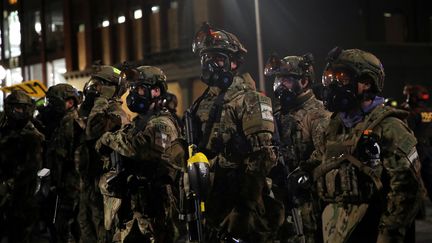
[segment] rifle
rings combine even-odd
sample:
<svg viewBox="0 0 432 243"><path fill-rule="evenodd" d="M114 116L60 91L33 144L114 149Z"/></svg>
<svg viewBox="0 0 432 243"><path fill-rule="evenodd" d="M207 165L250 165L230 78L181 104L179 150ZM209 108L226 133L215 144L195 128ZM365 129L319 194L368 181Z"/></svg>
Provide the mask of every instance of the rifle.
<svg viewBox="0 0 432 243"><path fill-rule="evenodd" d="M180 220L186 221L189 238L189 242L204 242L204 234L203 230L204 226L205 201L207 196L210 185L209 168L209 163L207 158L203 153L197 152L197 147L194 143L193 122L192 112L188 109L185 113L186 136L188 147L188 151L189 157L187 161L186 169L183 173L183 177L180 183L180 207L181 211L179 217Z"/></svg>
<svg viewBox="0 0 432 243"><path fill-rule="evenodd" d="M294 226L297 237L299 238L301 243L305 243L306 241L303 228L303 224L300 211L297 207L295 200L294 192L292 191L293 187L291 184L293 180L290 180L290 176L292 176L294 172L298 171L298 169L297 169L287 175L286 178L286 188L288 191L288 200L289 204L291 207L290 211ZM288 173L288 169L286 165L284 160L283 155L279 155L279 159L282 164L283 162L284 168Z"/></svg>

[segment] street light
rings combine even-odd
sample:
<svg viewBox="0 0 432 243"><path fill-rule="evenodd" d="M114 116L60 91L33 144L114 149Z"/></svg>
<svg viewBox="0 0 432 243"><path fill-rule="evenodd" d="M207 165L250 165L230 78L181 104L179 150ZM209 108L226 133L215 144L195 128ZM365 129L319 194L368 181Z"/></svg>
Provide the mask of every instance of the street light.
<svg viewBox="0 0 432 243"><path fill-rule="evenodd" d="M262 92L266 93L265 92L264 76L263 69L264 64L263 61L262 45L261 34L260 20L259 9L259 0L254 0L255 10L256 33L257 37L257 50L258 60L259 80L259 86Z"/></svg>

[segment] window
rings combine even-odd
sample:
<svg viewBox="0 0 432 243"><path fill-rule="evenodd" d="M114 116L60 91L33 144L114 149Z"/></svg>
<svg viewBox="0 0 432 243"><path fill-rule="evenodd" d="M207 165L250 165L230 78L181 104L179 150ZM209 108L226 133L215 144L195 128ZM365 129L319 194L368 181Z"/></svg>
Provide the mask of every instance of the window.
<svg viewBox="0 0 432 243"><path fill-rule="evenodd" d="M396 43L405 42L407 39L407 21L406 16L400 13L390 13L386 12L385 14L384 12L385 24L385 40L388 42Z"/></svg>
<svg viewBox="0 0 432 243"><path fill-rule="evenodd" d="M5 57L7 58L20 56L21 54L21 50L20 46L21 42L21 34L20 30L21 26L18 15L18 11L12 11L5 17L4 21L5 27L5 31L4 36L6 37L5 46Z"/></svg>
<svg viewBox="0 0 432 243"><path fill-rule="evenodd" d="M65 60L64 58L60 59L54 60L51 62L47 63L47 70L48 78L47 83L48 87L61 83L65 83L66 81L63 75L66 71L66 67Z"/></svg>
<svg viewBox="0 0 432 243"><path fill-rule="evenodd" d="M64 33L63 10L63 6L62 1L55 1L51 0L46 2L47 4L45 19L46 43L48 52L53 52L62 51L64 48Z"/></svg>
<svg viewBox="0 0 432 243"><path fill-rule="evenodd" d="M21 69L19 66L18 68L8 69L6 72L6 86L10 86L16 84L21 83L23 80Z"/></svg>

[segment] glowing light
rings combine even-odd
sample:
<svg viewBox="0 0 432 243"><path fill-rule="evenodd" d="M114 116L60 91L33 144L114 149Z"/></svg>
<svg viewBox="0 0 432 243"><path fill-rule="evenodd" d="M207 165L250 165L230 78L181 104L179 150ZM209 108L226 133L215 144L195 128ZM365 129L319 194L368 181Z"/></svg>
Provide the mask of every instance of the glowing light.
<svg viewBox="0 0 432 243"><path fill-rule="evenodd" d="M108 27L110 24L111 23L107 20L104 20L102 23L102 27Z"/></svg>
<svg viewBox="0 0 432 243"><path fill-rule="evenodd" d="M142 10L140 9L138 9L134 11L134 19L138 19L142 18Z"/></svg>
<svg viewBox="0 0 432 243"><path fill-rule="evenodd" d="M40 22L36 22L34 27L36 32L39 34L41 33L42 27Z"/></svg>
<svg viewBox="0 0 432 243"><path fill-rule="evenodd" d="M125 16L119 16L117 20L119 24L124 23L126 19Z"/></svg>
<svg viewBox="0 0 432 243"><path fill-rule="evenodd" d="M160 9L160 7L158 6L155 6L151 7L152 14L153 13L159 13Z"/></svg>
<svg viewBox="0 0 432 243"><path fill-rule="evenodd" d="M387 17L388 18L392 16L392 14L390 13L384 13L384 17Z"/></svg>

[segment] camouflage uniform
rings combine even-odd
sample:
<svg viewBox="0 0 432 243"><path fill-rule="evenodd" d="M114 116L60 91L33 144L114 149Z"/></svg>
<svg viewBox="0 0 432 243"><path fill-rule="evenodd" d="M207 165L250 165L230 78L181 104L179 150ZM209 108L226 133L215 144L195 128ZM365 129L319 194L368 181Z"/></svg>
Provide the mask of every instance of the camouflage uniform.
<svg viewBox="0 0 432 243"><path fill-rule="evenodd" d="M315 148L322 148L323 137L329 118L329 113L324 108L323 104L315 98L311 90L310 90L301 98L304 102L287 114L276 112L275 117L277 120L278 128L280 135L280 149L289 173L293 172L301 164L309 169L315 167L316 158L317 154L312 154ZM319 242L321 232L319 199L314 188L302 189L298 188L294 194L295 201L289 203L298 208L301 215L306 242ZM292 225L292 220L281 229L282 239L287 239L287 242L299 242ZM292 190L294 190L293 186L287 185ZM310 162L312 164L305 165ZM292 182L289 179L288 183ZM275 194L277 190L275 187Z"/></svg>
<svg viewBox="0 0 432 243"><path fill-rule="evenodd" d="M252 89L253 81L249 75L235 76L233 82L226 92L222 92L218 87L211 87L197 107L195 115L200 128L201 136L197 141L204 141L202 135L208 126L213 107L217 99L223 94L223 103L220 113L220 118L213 123L209 137L205 143L201 143L199 150L204 152L209 157L214 173L214 180L207 204L206 222L210 231L226 231L244 240L252 239L256 242L268 241L279 225L278 210L281 210L280 205L274 202L268 195L269 189L266 183L266 176L276 159L271 142L272 134L274 129L271 102L269 98L264 96Z"/></svg>
<svg viewBox="0 0 432 243"><path fill-rule="evenodd" d="M50 169L52 182L56 189L57 197L56 201L57 207L55 222L57 240L62 242L71 241L78 241L79 235L79 231L76 217L79 201L79 176L76 168L79 163L78 159L84 148L82 139L85 127L85 123L79 117L76 107L78 103L78 98L77 90L68 84L59 84L49 88L47 94L48 104L45 109L41 110L40 118L43 124L48 119L53 119L58 118L53 128L48 129L52 131L46 145L46 167ZM76 105L66 110L65 107L65 102L69 99L73 99Z"/></svg>
<svg viewBox="0 0 432 243"><path fill-rule="evenodd" d="M96 148L99 152L106 155L113 151L121 157L116 166L121 168L117 178L124 178L115 186L119 187L119 193L113 197L121 198L121 204L116 212L106 212L105 217L109 218L113 214L117 215L118 222L117 231L114 237L114 242L174 242L177 233L174 224L175 201L173 187L178 171L176 166L169 161L170 156L167 152L172 142L180 136L180 131L175 119L169 111L159 108L157 99L151 101L155 108L148 107L143 110L136 110L132 108L143 109L138 96L133 96L130 91L127 101L131 110L140 112L130 124L124 126L116 132L106 133L97 141ZM130 80L147 87L161 85L162 92L166 91L165 77L159 69L152 67L140 67L136 69L142 77ZM158 72L161 78L155 84L148 80L156 76ZM111 192L104 187L101 183L101 190ZM137 104L138 108L133 105Z"/></svg>
<svg viewBox="0 0 432 243"><path fill-rule="evenodd" d="M249 74L237 75L237 68L247 51L240 42L236 36L226 31L214 28L205 23L196 34L193 44L193 52L200 55L202 75L201 80L209 86L202 96L194 103L190 110L194 120L194 143L198 145L198 151L202 152L208 157L214 177L206 205L206 236L208 241L213 242L236 240L242 240L253 242L270 242L283 220L283 205L270 196L270 190L266 177L270 170L275 165L276 157L272 141L274 129L274 121L271 100L255 90L255 83Z"/></svg>
<svg viewBox="0 0 432 243"><path fill-rule="evenodd" d="M88 114L88 117L83 117L86 121L85 143L86 145L85 151L80 152L79 167L80 181L80 205L78 219L81 232L81 238L82 242L108 242L109 238L108 231L104 229L103 199L98 186L100 177L103 172L103 164L99 155L95 150L96 141L106 132L110 131L114 131L120 128L122 123L126 123L126 115L121 107L121 103L116 97L120 95L109 92L104 92L105 89L115 90L119 79L120 70L114 68L109 66L103 66L93 74L91 79L85 85L84 93L86 99L80 109L80 114L84 115ZM110 86L105 88L104 86Z"/></svg>
<svg viewBox="0 0 432 243"><path fill-rule="evenodd" d="M330 121L325 137L324 154L321 165L314 170L314 176L317 182L317 189L320 196L325 202L326 206L322 214L324 238L324 242L403 242L406 229L414 219L422 191L422 183L418 175L419 169L419 163L416 147L416 139L405 123L401 119L406 118L406 113L390 107L383 106L384 98L379 97L372 92L381 92L384 80L384 72L380 61L371 54L357 49L343 50L334 48L329 55L329 61L323 79L323 84L333 90L328 90L326 101L327 107L335 111ZM372 88L362 93L363 101L357 97L360 87L369 81ZM358 106L348 106L347 100L358 102ZM370 100L369 105L364 105L364 100Z"/></svg>
<svg viewBox="0 0 432 243"><path fill-rule="evenodd" d="M271 57L265 68L265 75L274 77L274 92L279 104L275 115L278 132L275 136L275 143L279 145L281 154L283 158L278 165L272 169L270 176L273 180L273 190L277 198L284 202L287 216L284 226L280 229L280 241L285 242L321 242L321 227L319 198L310 181L306 182L309 186L300 185L298 179L305 174L310 180L313 167L317 166L316 162L320 152L314 148L321 148L323 143L323 137L330 115L321 102L316 99L310 87L314 82L313 56L309 54L301 56L288 56L280 60L275 56ZM296 232L294 223L293 214L299 214L301 218L298 227L302 227L304 236L297 235L302 232ZM300 86L301 82L305 83L304 87ZM298 210L288 210L294 208Z"/></svg>
<svg viewBox="0 0 432 243"><path fill-rule="evenodd" d="M37 221L37 207L34 194L37 182L37 170L41 168L42 162L42 143L44 138L42 134L36 130L32 123L29 121L33 114L34 108L34 104L31 99L23 91L13 91L5 100L5 112L0 112L0 152L0 193L0 242L7 238L9 242L32 242L31 238L31 234L33 227ZM18 105L25 106L23 113L28 113L27 117L20 119L15 118L13 108Z"/></svg>

